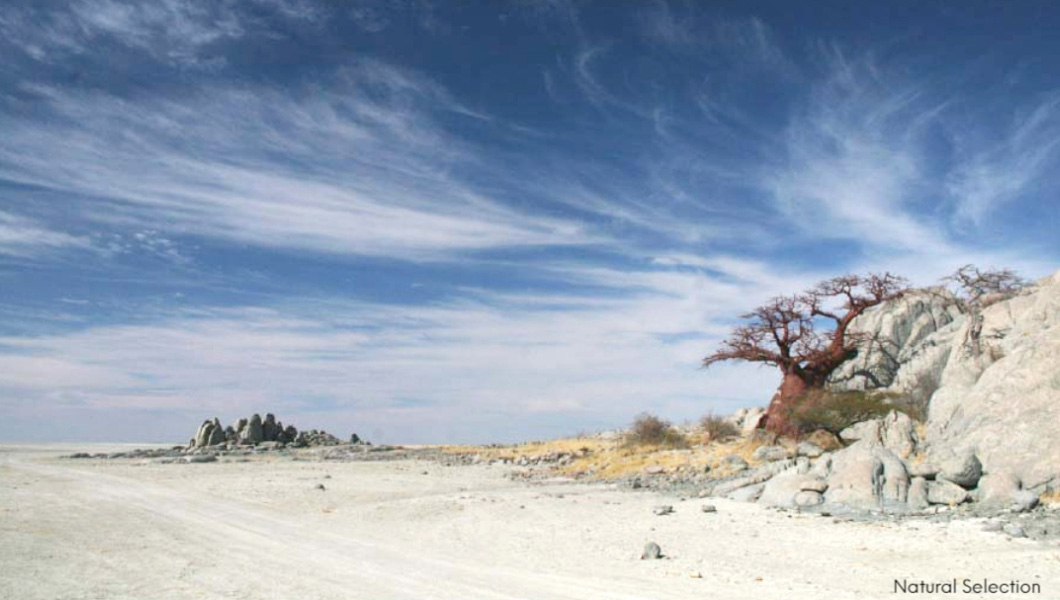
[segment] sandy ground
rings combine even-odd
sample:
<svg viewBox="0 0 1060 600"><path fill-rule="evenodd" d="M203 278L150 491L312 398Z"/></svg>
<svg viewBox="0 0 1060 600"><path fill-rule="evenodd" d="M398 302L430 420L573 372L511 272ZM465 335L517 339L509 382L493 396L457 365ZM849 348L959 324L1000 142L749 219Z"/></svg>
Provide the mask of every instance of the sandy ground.
<svg viewBox="0 0 1060 600"><path fill-rule="evenodd" d="M500 467L444 467L426 462L330 463L272 460L183 465L140 464L130 461L61 460L58 453L103 451L100 447L0 446L0 598L13 600L138 599L503 599L794 599L894 598L894 580L1014 579L1042 585L1042 595L997 597L1060 598L1060 547L979 531L981 523L834 523L832 519L777 512L742 503L712 500L719 512L701 513L702 500L686 500L578 484L528 485L509 481ZM654 561L638 560L646 541L657 541L668 558ZM675 514L655 517L652 506L672 503Z"/></svg>

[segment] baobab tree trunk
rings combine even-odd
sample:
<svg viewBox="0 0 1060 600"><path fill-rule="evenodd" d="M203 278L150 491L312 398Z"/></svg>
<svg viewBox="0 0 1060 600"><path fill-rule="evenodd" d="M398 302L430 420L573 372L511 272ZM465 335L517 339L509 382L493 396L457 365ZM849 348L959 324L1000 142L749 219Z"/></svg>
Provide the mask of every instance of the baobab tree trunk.
<svg viewBox="0 0 1060 600"><path fill-rule="evenodd" d="M770 402L765 423L765 429L780 435L794 435L798 432L789 419L792 408L797 405L800 399L810 386L806 374L794 371L785 373L780 386Z"/></svg>

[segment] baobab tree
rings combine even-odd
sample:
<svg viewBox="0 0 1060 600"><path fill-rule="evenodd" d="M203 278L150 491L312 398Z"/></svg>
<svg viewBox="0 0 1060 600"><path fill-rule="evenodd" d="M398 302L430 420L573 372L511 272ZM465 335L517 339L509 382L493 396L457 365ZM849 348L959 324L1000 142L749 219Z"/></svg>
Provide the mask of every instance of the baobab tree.
<svg viewBox="0 0 1060 600"><path fill-rule="evenodd" d="M703 359L703 367L709 367L720 362L734 360L763 363L778 367L784 376L767 412L765 427L778 434L797 433L787 417L808 390L822 387L830 375L844 362L855 356L860 345L867 341L867 334L848 331L852 321L868 309L901 296L907 289L906 279L886 273L881 275L845 275L824 281L801 295L779 297L741 317L749 322L736 327L717 351Z"/></svg>
<svg viewBox="0 0 1060 600"><path fill-rule="evenodd" d="M982 310L993 303L1013 296L1026 285L1026 281L1010 269L991 269L983 270L971 264L958 268L955 273L942 279L943 283L954 287L952 301L961 312L968 315L969 323L966 333L965 346L970 354L978 360L982 353L981 337L984 322Z"/></svg>

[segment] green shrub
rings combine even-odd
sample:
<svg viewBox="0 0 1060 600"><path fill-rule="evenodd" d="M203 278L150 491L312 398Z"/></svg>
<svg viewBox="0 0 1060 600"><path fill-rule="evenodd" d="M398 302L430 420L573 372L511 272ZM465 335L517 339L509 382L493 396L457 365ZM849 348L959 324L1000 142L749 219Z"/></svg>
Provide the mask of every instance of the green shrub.
<svg viewBox="0 0 1060 600"><path fill-rule="evenodd" d="M687 439L668 422L648 413L643 413L636 417L630 429L625 436L625 445L646 445L661 446L673 448L680 448L687 447L688 443Z"/></svg>
<svg viewBox="0 0 1060 600"><path fill-rule="evenodd" d="M905 413L914 420L922 423L926 422L931 398L940 386L937 377L927 372L922 372L912 383L905 393L889 396L889 401L893 408Z"/></svg>
<svg viewBox="0 0 1060 600"><path fill-rule="evenodd" d="M726 441L740 436L740 431L733 423L722 417L717 416L712 413L708 413L700 419L699 424L704 436L704 441L708 443Z"/></svg>
<svg viewBox="0 0 1060 600"><path fill-rule="evenodd" d="M879 392L853 391L834 392L821 389L815 389L805 392L788 410L788 420L802 436L820 429L836 435L848 426L883 416L897 408L890 403L891 396Z"/></svg>

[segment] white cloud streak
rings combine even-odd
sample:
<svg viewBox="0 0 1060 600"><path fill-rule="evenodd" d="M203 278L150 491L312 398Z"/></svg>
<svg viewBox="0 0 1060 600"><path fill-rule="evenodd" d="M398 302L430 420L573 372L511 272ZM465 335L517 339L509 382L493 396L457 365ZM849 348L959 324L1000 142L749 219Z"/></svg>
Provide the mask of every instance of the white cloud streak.
<svg viewBox="0 0 1060 600"><path fill-rule="evenodd" d="M0 148L0 178L100 199L82 204L81 217L146 228L160 221L173 224L179 232L265 246L432 261L457 252L499 247L563 245L593 243L595 238L578 223L522 213L495 199L484 197L452 174L453 168L492 167L438 123L433 110L472 123L483 119L456 102L431 81L377 62L365 61L344 70L327 88L313 87L291 94L269 89L218 89L194 95L179 103L166 101L131 102L98 93L78 93L40 86L26 88L54 110L56 117L47 123L0 117L7 138ZM93 204L110 204L105 211Z"/></svg>
<svg viewBox="0 0 1060 600"><path fill-rule="evenodd" d="M698 369L700 359L726 331L718 322L745 308L746 302L778 293L776 279L756 280L764 266L732 261L725 276L711 276L698 269L569 273L580 281L594 281L621 293L589 296L480 293L443 304L413 307L307 301L286 309L247 308L203 309L142 325L97 326L52 336L0 338L0 377L6 389L3 410L17 415L39 402L103 412L146 409L216 413L228 419L252 410L271 410L310 427L314 418L352 428L380 429L390 441L434 441L468 439L487 441L511 419L538 419L547 422L521 435L559 435L570 419L618 426L645 407L673 418L693 418L707 410L726 411L764 401L775 384L774 373L747 367L722 368L707 375Z"/></svg>
<svg viewBox="0 0 1060 600"><path fill-rule="evenodd" d="M958 149L964 163L949 176L948 189L958 203L956 216L960 219L978 226L988 217L1007 204L1019 199L1023 195L1042 190L1042 183L1056 185L1050 169L1056 163L1060 146L1060 94L1053 94L1031 109L1021 113L1006 127L1001 140L993 143L966 139L958 132Z"/></svg>
<svg viewBox="0 0 1060 600"><path fill-rule="evenodd" d="M32 219L0 210L0 255L5 255L22 258L37 258L62 250L88 249L92 247L91 239L73 235L49 228Z"/></svg>
<svg viewBox="0 0 1060 600"><path fill-rule="evenodd" d="M817 239L846 239L902 251L929 254L952 253L943 225L930 214L915 212L913 204L920 194L931 191L929 180L933 174L923 171L921 136L931 120L920 118L937 110L936 106L923 107L917 86L901 86L885 80L870 58L852 62L834 47L827 54L829 77L816 88L803 110L795 115L785 134L783 166L770 166L761 178L775 200L777 208L789 223Z"/></svg>

